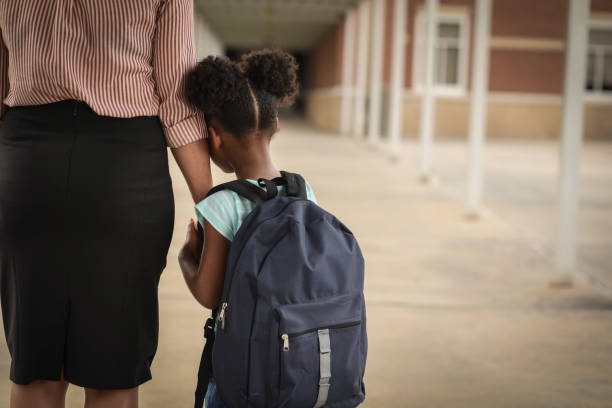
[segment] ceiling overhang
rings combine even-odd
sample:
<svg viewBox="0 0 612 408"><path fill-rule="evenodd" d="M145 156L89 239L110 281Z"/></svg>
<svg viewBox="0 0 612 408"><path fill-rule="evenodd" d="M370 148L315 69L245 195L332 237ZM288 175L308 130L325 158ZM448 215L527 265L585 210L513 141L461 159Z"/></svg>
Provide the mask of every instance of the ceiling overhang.
<svg viewBox="0 0 612 408"><path fill-rule="evenodd" d="M243 49L270 47L278 47L291 51L305 51L311 49L326 31L332 27L339 21L346 11L360 2L360 0L196 0L197 11L215 33L225 47Z"/></svg>

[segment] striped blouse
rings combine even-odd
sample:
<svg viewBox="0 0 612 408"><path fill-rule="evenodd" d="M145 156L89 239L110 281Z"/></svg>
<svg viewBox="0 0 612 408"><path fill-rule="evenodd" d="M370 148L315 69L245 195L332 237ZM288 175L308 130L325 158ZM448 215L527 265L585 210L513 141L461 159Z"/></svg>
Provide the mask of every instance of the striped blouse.
<svg viewBox="0 0 612 408"><path fill-rule="evenodd" d="M187 103L182 91L182 76L195 62L193 23L193 0L0 0L0 28L2 36L0 47L0 99L8 106L36 105L71 99L84 100L97 114L114 117L159 116L169 147L178 147L205 138L203 116ZM1 104L0 118L4 113L6 106Z"/></svg>

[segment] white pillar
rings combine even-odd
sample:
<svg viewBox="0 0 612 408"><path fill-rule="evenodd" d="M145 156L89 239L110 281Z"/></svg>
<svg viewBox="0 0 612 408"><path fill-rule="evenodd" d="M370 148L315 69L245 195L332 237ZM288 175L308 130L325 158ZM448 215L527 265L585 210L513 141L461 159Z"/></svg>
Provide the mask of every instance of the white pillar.
<svg viewBox="0 0 612 408"><path fill-rule="evenodd" d="M347 135L351 129L351 113L353 90L354 56L355 46L354 40L355 34L355 11L352 9L347 12L345 18L345 22L343 34L343 54L342 77L341 103L340 122L340 132Z"/></svg>
<svg viewBox="0 0 612 408"><path fill-rule="evenodd" d="M361 138L364 136L366 101L367 80L369 31L370 10L368 1L363 1L358 9L358 34L356 72L356 81L354 102L353 113L354 111L353 130L353 136L356 138Z"/></svg>
<svg viewBox="0 0 612 408"><path fill-rule="evenodd" d="M491 12L491 0L476 0L475 23L472 52L473 56L471 90L471 101L469 129L468 182L468 197L467 204L469 216L478 216L482 209L483 181L483 149L487 120L487 97L489 78L489 47L488 43L490 30Z"/></svg>
<svg viewBox="0 0 612 408"><path fill-rule="evenodd" d="M423 44L425 52L424 63L422 69L424 73L424 82L422 86L421 111L420 120L420 175L424 180L428 180L432 177L431 170L431 149L435 120L434 79L434 61L437 33L438 29L437 18L438 0L426 0L425 24L426 28L426 33Z"/></svg>
<svg viewBox="0 0 612 408"><path fill-rule="evenodd" d="M393 14L394 16L393 29L390 94L390 108L389 133L390 153L393 158L398 158L400 150L402 121L402 115L404 88L405 45L406 29L407 0L395 0Z"/></svg>
<svg viewBox="0 0 612 408"><path fill-rule="evenodd" d="M372 31L370 81L369 95L370 101L369 105L368 134L368 142L373 143L378 142L380 134L381 113L382 91L382 70L384 42L384 34L383 30L384 24L384 0L373 0L373 26Z"/></svg>
<svg viewBox="0 0 612 408"><path fill-rule="evenodd" d="M565 62L564 101L561 136L560 165L559 212L558 216L557 269L560 282L571 283L571 278L576 268L576 243L579 196L579 166L583 129L583 100L587 50L588 20L590 9L590 0L570 0L567 33Z"/></svg>

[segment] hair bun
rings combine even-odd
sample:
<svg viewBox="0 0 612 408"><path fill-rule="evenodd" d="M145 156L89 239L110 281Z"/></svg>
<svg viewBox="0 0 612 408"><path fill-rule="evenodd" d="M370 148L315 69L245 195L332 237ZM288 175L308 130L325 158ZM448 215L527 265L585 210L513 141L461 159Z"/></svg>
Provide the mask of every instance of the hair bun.
<svg viewBox="0 0 612 408"><path fill-rule="evenodd" d="M224 57L207 56L188 72L185 81L185 90L188 101L192 104L197 107L205 114L218 115L224 104L234 101L238 97L240 87L244 85L244 78L237 64Z"/></svg>
<svg viewBox="0 0 612 408"><path fill-rule="evenodd" d="M251 84L256 87L269 93L277 98L280 106L290 106L294 98L298 91L297 76L298 65L294 57L290 54L281 50L263 49L265 50L253 51L243 55L239 64L240 68Z"/></svg>

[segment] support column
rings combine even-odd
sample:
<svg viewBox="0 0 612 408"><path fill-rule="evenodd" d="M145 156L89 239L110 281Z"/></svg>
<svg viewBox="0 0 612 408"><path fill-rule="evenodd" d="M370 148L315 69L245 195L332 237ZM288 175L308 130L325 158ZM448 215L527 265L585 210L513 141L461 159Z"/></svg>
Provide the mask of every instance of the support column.
<svg viewBox="0 0 612 408"><path fill-rule="evenodd" d="M424 73L424 81L422 88L420 126L420 176L424 181L428 181L432 178L431 159L431 145L432 145L435 120L434 79L434 61L436 42L438 28L437 20L438 0L426 0L425 24L426 28L426 34L424 40L424 46L425 54L424 63L422 68Z"/></svg>
<svg viewBox="0 0 612 408"><path fill-rule="evenodd" d="M390 153L392 158L399 158L401 138L403 101L404 90L405 62L405 51L407 0L394 0L394 12L392 54L392 59L390 91L390 114L389 133Z"/></svg>
<svg viewBox="0 0 612 408"><path fill-rule="evenodd" d="M367 78L369 35L370 6L368 1L363 1L358 9L358 34L355 93L353 110L354 114L353 127L353 136L356 138L361 138L364 136L365 126Z"/></svg>
<svg viewBox="0 0 612 408"><path fill-rule="evenodd" d="M558 229L558 235L556 259L556 267L558 274L557 284L571 284L576 270L576 241L578 217L579 193L579 169L583 130L583 101L587 51L588 21L590 9L590 0L569 0L569 7L565 61L564 100L561 136Z"/></svg>
<svg viewBox="0 0 612 408"><path fill-rule="evenodd" d="M472 51L473 55L471 89L471 101L469 129L468 182L468 197L467 204L469 216L476 217L481 214L482 206L483 184L483 150L487 121L487 97L489 78L489 42L491 14L491 0L476 0L474 37Z"/></svg>
<svg viewBox="0 0 612 408"><path fill-rule="evenodd" d="M368 141L373 144L379 142L380 133L381 113L382 91L382 68L383 60L384 38L383 26L384 24L384 0L373 0L373 21L371 53L370 82L369 95L370 99L368 117Z"/></svg>
<svg viewBox="0 0 612 408"><path fill-rule="evenodd" d="M355 47L354 41L355 33L355 11L352 9L347 12L345 19L343 34L343 54L342 77L341 100L340 125L340 132L347 135L351 129L351 112L353 92L354 55Z"/></svg>

